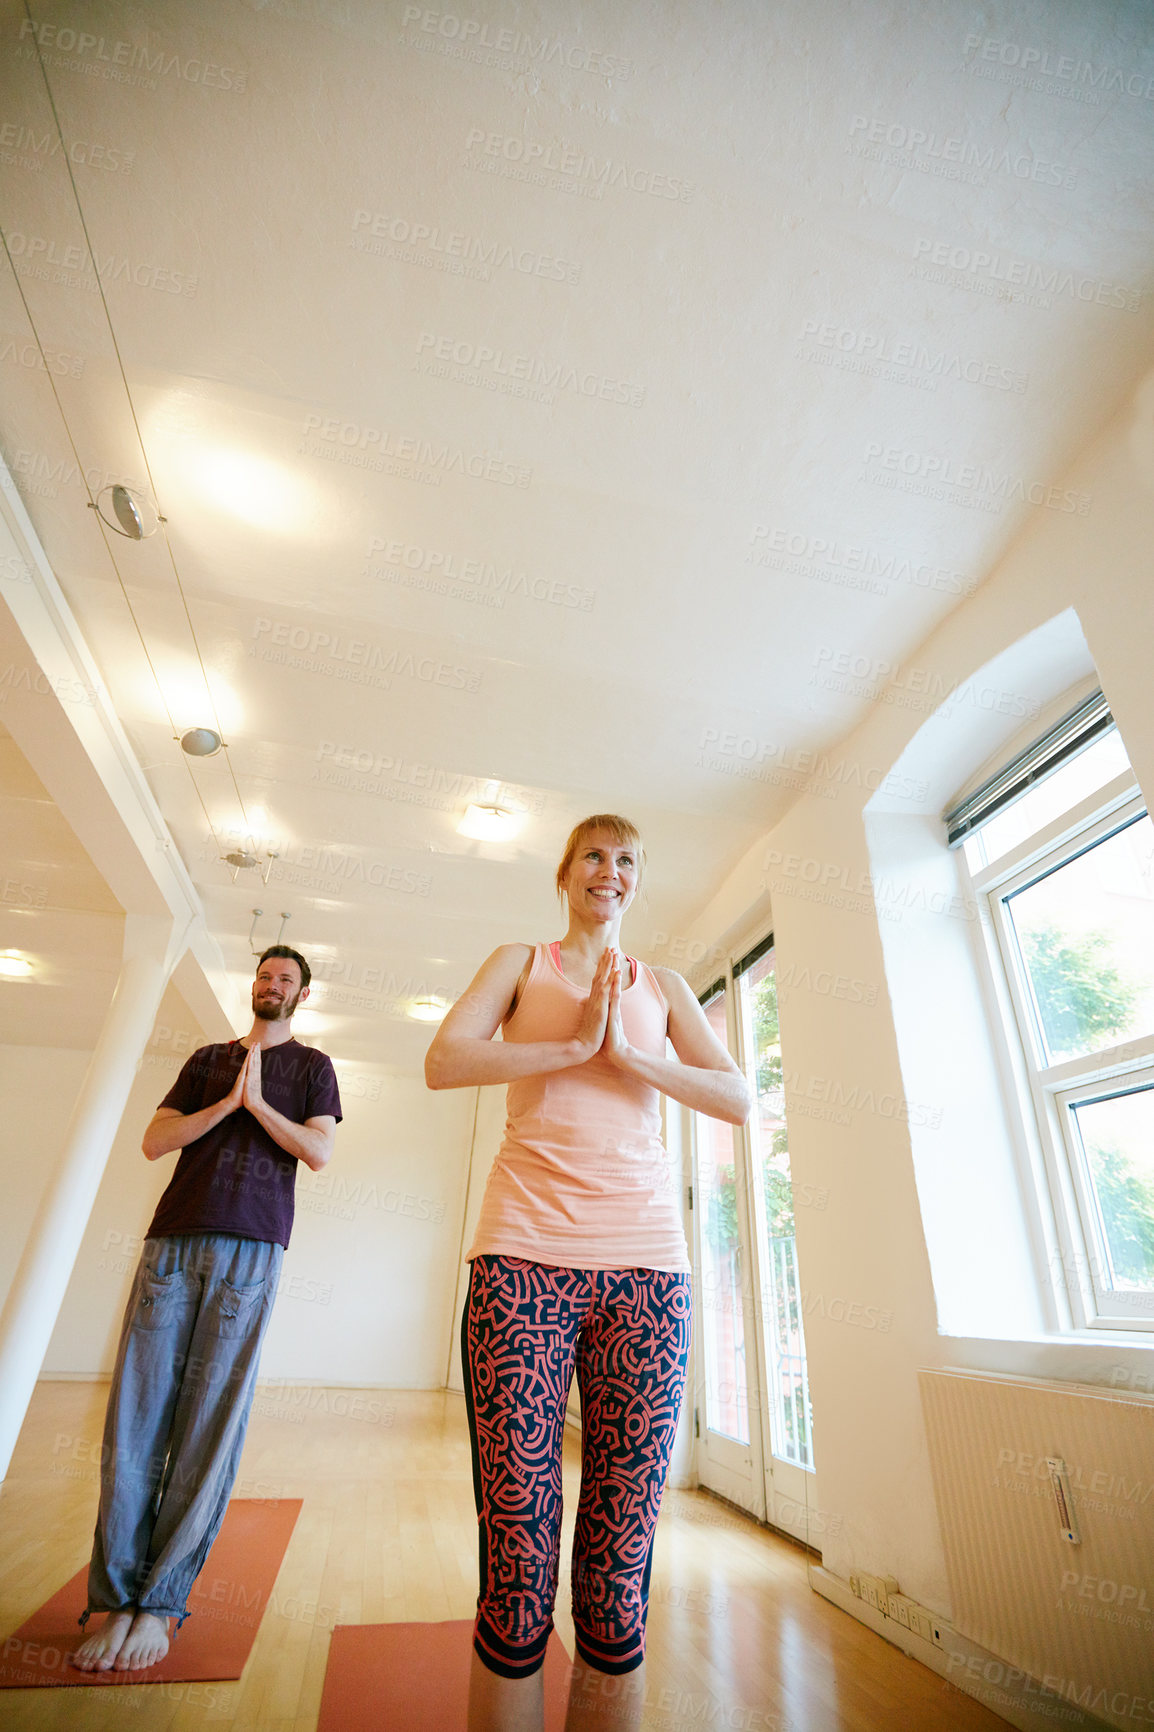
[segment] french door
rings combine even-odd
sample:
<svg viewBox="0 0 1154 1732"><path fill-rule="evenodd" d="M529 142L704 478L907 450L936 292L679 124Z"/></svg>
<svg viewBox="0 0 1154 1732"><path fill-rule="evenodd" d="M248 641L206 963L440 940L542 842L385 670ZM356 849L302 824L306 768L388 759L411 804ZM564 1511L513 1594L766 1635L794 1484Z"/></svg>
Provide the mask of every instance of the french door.
<svg viewBox="0 0 1154 1732"><path fill-rule="evenodd" d="M692 1113L695 1174L693 1200L698 1383L695 1391L698 1480L748 1512L811 1544L817 1506L810 1405L804 1343L803 1302L794 1235L793 1197L785 1113L772 937L741 958L701 999L708 1022L742 1066L754 1090L755 1104L748 1126L738 1128Z"/></svg>

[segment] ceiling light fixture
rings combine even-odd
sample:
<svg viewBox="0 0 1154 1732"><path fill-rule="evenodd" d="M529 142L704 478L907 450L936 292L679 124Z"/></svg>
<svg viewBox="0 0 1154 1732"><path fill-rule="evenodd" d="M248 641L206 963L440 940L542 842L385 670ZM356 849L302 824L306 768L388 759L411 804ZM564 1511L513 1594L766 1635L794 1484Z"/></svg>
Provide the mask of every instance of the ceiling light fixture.
<svg viewBox="0 0 1154 1732"><path fill-rule="evenodd" d="M239 870L260 867L259 855L247 849L238 848L222 856L222 860L233 868L233 882L235 883ZM277 851L269 851L266 856L262 877L262 882L267 886L272 867L278 856ZM254 909L254 914L261 912ZM283 918L289 918L286 914Z"/></svg>
<svg viewBox="0 0 1154 1732"><path fill-rule="evenodd" d="M426 997L415 999L410 1003L408 1014L411 1019L426 1022L438 1022L442 1020L450 1007L449 1001L438 995L431 995Z"/></svg>
<svg viewBox="0 0 1154 1732"><path fill-rule="evenodd" d="M188 730L179 737L182 748L187 755L195 757L205 757L214 755L222 749L223 743L221 736L216 730L206 727L196 727Z"/></svg>
<svg viewBox="0 0 1154 1732"><path fill-rule="evenodd" d="M25 957L16 952L9 951L0 954L0 977L8 979L22 979L31 976L33 972L33 964Z"/></svg>
<svg viewBox="0 0 1154 1732"><path fill-rule="evenodd" d="M116 533L137 541L147 538L155 533L161 523L166 521L145 493L117 482L103 488L88 508L96 510L105 524ZM113 517L109 517L101 503L107 494Z"/></svg>
<svg viewBox="0 0 1154 1732"><path fill-rule="evenodd" d="M255 907L251 910L253 918L250 928L249 940L251 953L258 958L268 946L258 947L254 942L257 921L262 915L264 911L260 908ZM281 911L281 924L273 944L278 946L282 943L285 924L291 915L288 911Z"/></svg>
<svg viewBox="0 0 1154 1732"><path fill-rule="evenodd" d="M457 832L471 839L491 841L501 841L514 836L521 829L524 819L524 813L494 804L469 803L464 815L457 825Z"/></svg>

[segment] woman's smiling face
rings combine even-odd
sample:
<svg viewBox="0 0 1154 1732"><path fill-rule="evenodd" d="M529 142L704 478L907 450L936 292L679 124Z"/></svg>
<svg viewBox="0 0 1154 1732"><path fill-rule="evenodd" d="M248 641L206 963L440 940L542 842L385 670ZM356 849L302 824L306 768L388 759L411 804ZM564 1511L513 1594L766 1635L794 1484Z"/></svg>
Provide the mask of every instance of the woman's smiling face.
<svg viewBox="0 0 1154 1732"><path fill-rule="evenodd" d="M637 888L639 872L636 850L630 845L616 841L610 833L596 828L586 836L577 850L567 873L565 884L567 898L572 908L586 918L606 921L619 918L632 901Z"/></svg>

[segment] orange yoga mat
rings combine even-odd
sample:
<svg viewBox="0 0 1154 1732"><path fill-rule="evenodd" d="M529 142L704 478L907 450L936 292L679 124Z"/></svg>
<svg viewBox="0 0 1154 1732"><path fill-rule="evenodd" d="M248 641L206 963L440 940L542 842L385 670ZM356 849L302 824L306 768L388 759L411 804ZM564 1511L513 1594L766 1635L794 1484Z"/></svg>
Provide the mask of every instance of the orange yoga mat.
<svg viewBox="0 0 1154 1732"><path fill-rule="evenodd" d="M95 1612L83 1632L77 1622L86 1605L87 1566L80 1571L11 1636L0 1642L0 1689L45 1686L102 1686L165 1682L238 1679L242 1673L301 1507L300 1499L231 1501L220 1531L189 1599L189 1616L161 1663L144 1671L87 1673L69 1666L67 1656L98 1624L103 1615Z"/></svg>
<svg viewBox="0 0 1154 1732"><path fill-rule="evenodd" d="M446 1622L335 1626L332 1635L317 1732L465 1732L473 1622ZM570 1662L555 1631L549 1638L544 1667L545 1732L563 1732L569 1690Z"/></svg>

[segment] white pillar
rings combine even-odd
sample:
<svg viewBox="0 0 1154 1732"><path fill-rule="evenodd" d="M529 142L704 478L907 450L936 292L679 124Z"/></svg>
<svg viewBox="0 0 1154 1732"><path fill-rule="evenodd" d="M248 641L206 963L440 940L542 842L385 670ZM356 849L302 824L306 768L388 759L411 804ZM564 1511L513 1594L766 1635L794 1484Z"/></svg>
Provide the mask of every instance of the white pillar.
<svg viewBox="0 0 1154 1732"><path fill-rule="evenodd" d="M127 915L122 966L112 1001L75 1105L60 1158L46 1188L0 1320L0 1480L6 1474L75 1263L107 1159L171 972L183 951L188 932L174 945L172 922Z"/></svg>

